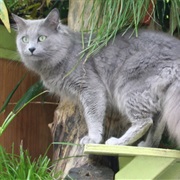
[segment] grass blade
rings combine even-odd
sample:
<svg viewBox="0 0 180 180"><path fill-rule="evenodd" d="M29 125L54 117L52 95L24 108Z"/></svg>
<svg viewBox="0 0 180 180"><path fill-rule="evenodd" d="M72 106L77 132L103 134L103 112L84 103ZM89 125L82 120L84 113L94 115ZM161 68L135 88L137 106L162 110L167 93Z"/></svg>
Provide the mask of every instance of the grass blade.
<svg viewBox="0 0 180 180"><path fill-rule="evenodd" d="M40 82L40 81L36 83L28 89L28 90L17 103L13 110L13 111L10 112L9 115L8 115L3 123L0 128L0 136L1 136L10 123L23 108L27 105L33 100L39 96L47 92L48 91L43 91L43 87L42 82Z"/></svg>
<svg viewBox="0 0 180 180"><path fill-rule="evenodd" d="M4 112L11 99L18 88L24 79L25 79L26 75L25 74L22 78L17 84L12 91L8 96L5 101L1 109L0 110L0 114Z"/></svg>

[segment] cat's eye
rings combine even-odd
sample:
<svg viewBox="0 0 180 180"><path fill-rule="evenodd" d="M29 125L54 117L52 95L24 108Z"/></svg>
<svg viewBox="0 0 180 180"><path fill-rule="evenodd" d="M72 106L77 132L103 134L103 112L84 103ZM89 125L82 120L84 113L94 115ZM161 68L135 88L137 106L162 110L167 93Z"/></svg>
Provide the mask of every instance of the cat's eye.
<svg viewBox="0 0 180 180"><path fill-rule="evenodd" d="M47 36L43 35L41 35L40 37L39 35L38 42L42 42L46 40Z"/></svg>
<svg viewBox="0 0 180 180"><path fill-rule="evenodd" d="M24 43L29 43L29 39L28 36L24 36L23 35L22 40Z"/></svg>

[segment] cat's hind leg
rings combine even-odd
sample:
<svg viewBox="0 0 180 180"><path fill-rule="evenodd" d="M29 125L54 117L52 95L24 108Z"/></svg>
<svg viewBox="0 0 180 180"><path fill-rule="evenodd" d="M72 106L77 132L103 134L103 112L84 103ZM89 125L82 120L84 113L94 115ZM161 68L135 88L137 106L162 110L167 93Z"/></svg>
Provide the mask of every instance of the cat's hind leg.
<svg viewBox="0 0 180 180"><path fill-rule="evenodd" d="M157 104L153 103L156 102L152 97L148 89L144 90L140 89L142 90L137 90L127 94L123 100L124 102L124 112L131 123L131 124L130 128L126 131L122 137L118 138L112 137L106 141L106 144L117 145L131 145L137 141L145 135L150 129L153 125L153 114L156 113L156 108Z"/></svg>
<svg viewBox="0 0 180 180"><path fill-rule="evenodd" d="M150 129L145 140L140 142L138 145L138 146L143 147L158 147L160 143L162 136L163 133L165 129L166 124L165 121L162 120L162 117L158 117L160 118L156 119L156 122L154 122L152 127Z"/></svg>
<svg viewBox="0 0 180 180"><path fill-rule="evenodd" d="M113 137L109 138L106 142L106 144L115 145L130 145L137 141L138 140L148 131L151 126L152 126L153 122L151 118L147 118L145 119L141 119L131 120L132 125L131 126L125 133L122 137L118 138Z"/></svg>

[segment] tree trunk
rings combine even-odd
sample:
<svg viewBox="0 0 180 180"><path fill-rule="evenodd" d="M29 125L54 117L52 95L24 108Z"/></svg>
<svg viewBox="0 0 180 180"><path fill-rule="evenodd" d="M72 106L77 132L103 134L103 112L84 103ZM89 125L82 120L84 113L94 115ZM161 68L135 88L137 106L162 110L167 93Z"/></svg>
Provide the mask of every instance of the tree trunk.
<svg viewBox="0 0 180 180"><path fill-rule="evenodd" d="M79 144L79 139L85 134L87 130L86 129L85 120L84 122L83 117L80 113L79 108L75 106L72 102L64 100L62 100L59 104L59 105L54 114L54 119L53 123L49 125L52 135L54 143L55 142L67 142L67 145L59 144L54 144L54 147L53 160L59 160L56 166L56 171L62 170L66 175L71 167L77 167L86 162L87 162L88 158L87 157L73 158L67 158L73 156L78 156L83 154L83 149L81 146L75 145L68 145L68 142L69 143Z"/></svg>
<svg viewBox="0 0 180 180"><path fill-rule="evenodd" d="M93 4L96 0L69 0L69 7L68 22L68 26L75 31L80 31L83 24L83 29L91 29L88 26L89 23L88 23L90 16ZM97 14L97 21L99 14L99 7L96 7L96 12L92 12L96 14ZM83 17L82 15L83 12Z"/></svg>
<svg viewBox="0 0 180 180"><path fill-rule="evenodd" d="M76 106L71 102L66 100L61 100L57 109L54 114L54 121L49 126L51 130L54 143L55 141L54 147L54 151L53 160L58 160L55 169L56 172L62 171L66 175L69 173L70 176L75 179L82 179L82 180L90 178L97 178L101 180L108 179L113 179L113 175L118 169L116 158L112 157L102 156L88 156L83 154L83 146L79 145L79 142L82 137L87 134L87 127L80 107ZM105 131L103 139L105 140L112 136L121 136L128 126L127 127L127 123L124 127L118 125L123 118L116 112L109 109L106 114L105 123ZM65 144L62 142L66 142Z"/></svg>

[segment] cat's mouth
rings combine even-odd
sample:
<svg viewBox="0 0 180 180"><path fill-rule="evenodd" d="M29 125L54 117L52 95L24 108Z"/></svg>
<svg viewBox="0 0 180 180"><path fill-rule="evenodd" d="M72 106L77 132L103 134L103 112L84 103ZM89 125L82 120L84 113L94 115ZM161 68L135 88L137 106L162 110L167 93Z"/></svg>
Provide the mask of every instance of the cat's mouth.
<svg viewBox="0 0 180 180"><path fill-rule="evenodd" d="M24 51L24 55L27 57L33 57L37 55L35 53L25 52Z"/></svg>
<svg viewBox="0 0 180 180"><path fill-rule="evenodd" d="M27 57L25 58L27 58L31 61L37 61L45 59L41 56L34 54L29 54L25 56Z"/></svg>
<svg viewBox="0 0 180 180"><path fill-rule="evenodd" d="M29 53L31 52L24 52L24 56L30 60L35 61L41 59L43 59L44 56L41 54L34 52Z"/></svg>
<svg viewBox="0 0 180 180"><path fill-rule="evenodd" d="M29 54L28 57L33 60L38 58L37 57L35 54L34 54Z"/></svg>
<svg viewBox="0 0 180 180"><path fill-rule="evenodd" d="M38 55L34 53L27 53L26 56L31 57L37 57Z"/></svg>

